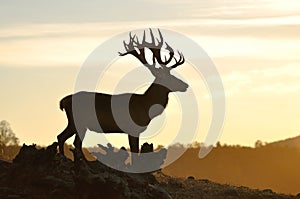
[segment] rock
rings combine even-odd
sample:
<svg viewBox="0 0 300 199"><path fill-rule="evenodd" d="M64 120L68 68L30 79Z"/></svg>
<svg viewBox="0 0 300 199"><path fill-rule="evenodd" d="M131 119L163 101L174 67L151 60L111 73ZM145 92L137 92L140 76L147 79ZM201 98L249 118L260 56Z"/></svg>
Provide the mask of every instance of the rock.
<svg viewBox="0 0 300 199"><path fill-rule="evenodd" d="M197 181L204 183L208 183L211 182L207 179L200 179Z"/></svg>
<svg viewBox="0 0 300 199"><path fill-rule="evenodd" d="M273 194L271 193L275 193L270 189L264 189L263 192Z"/></svg>
<svg viewBox="0 0 300 199"><path fill-rule="evenodd" d="M154 199L172 199L171 195L165 190L157 185L150 185L152 184L149 185L150 189L150 197Z"/></svg>
<svg viewBox="0 0 300 199"><path fill-rule="evenodd" d="M230 188L232 189L227 189L223 191L224 196L228 196L227 197L229 196L238 197L238 192L234 189Z"/></svg>
<svg viewBox="0 0 300 199"><path fill-rule="evenodd" d="M24 165L29 166L36 167L40 165L43 166L48 163L52 161L57 153L57 146L58 146L57 142L52 143L54 144L48 146L47 148L37 149L35 144L28 146L24 144L23 145L18 154L13 161L13 163L21 164Z"/></svg>

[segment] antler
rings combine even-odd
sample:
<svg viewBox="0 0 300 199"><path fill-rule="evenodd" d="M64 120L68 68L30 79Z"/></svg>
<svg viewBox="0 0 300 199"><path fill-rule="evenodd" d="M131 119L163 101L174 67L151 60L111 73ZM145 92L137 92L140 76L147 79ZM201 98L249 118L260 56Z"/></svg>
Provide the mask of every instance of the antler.
<svg viewBox="0 0 300 199"><path fill-rule="evenodd" d="M128 44L127 45L125 41L123 41L124 47L126 51L125 53L118 52L120 56L124 56L128 54L130 54L134 56L140 60L143 64L148 65L149 65L146 60L145 55L144 48L140 47L137 45L138 41L138 37L137 39L136 35L132 36L130 31L129 35L130 37ZM139 50L139 54L136 49L137 47ZM136 41L135 39L136 37Z"/></svg>
<svg viewBox="0 0 300 199"><path fill-rule="evenodd" d="M151 70L155 69L156 61L160 64L160 66L164 69L170 70L177 67L177 66L182 65L185 61L184 57L182 53L178 51L177 52L179 56L179 59L177 60L174 55L175 54L173 48L166 42L164 42L163 37L159 29L158 28L159 38L160 39L156 38L157 44L156 44L154 36L152 30L150 29L151 42L147 42L146 39L145 32L144 30L142 42L139 42L138 37L135 35L132 36L130 31L129 36L129 40L128 45L124 40L123 42L126 52L124 53L119 52L119 56L124 56L128 54L130 54L134 56L138 59L147 67ZM153 55L152 59L153 63L151 64L148 63L145 57L145 48L147 48L151 51ZM161 55L161 50L164 43L166 44L165 50L166 49L169 53L169 57L168 59L165 55L164 57L164 61L162 60ZM171 66L167 67L167 66L172 60L173 59L175 60L175 64Z"/></svg>

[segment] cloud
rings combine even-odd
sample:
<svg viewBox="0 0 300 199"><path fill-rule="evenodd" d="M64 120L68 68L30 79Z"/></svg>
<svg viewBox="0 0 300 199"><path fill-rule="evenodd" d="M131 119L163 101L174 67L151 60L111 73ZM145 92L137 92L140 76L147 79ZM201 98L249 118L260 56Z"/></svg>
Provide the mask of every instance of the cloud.
<svg viewBox="0 0 300 199"><path fill-rule="evenodd" d="M300 70L299 63L295 63L280 67L250 70L246 71L234 71L222 76L223 81L225 86L225 92L227 97L232 96L241 95L241 96L249 94L252 95L258 94L271 95L291 94L295 94L299 93L300 89Z"/></svg>
<svg viewBox="0 0 300 199"><path fill-rule="evenodd" d="M174 21L161 21L157 23L154 21L141 22L99 23L89 23L81 24L75 23L41 24L30 24L22 26L8 27L0 27L0 51L2 56L0 58L0 66L41 66L62 65L67 66L80 65L94 48L106 39L110 38L113 34L138 28L147 28L150 26L156 26L180 31L193 39L207 51L211 57L247 56L249 60L260 58L273 60L288 59L297 59L299 50L299 32L300 25L294 24L294 18L289 18L285 20L278 20L278 25L272 24L277 21L267 19L261 20L247 20L248 25L242 25L243 21L236 21L228 20L222 26L222 21L218 20L193 20L186 23L182 20ZM233 58L230 62L236 62ZM269 25L262 25L269 22Z"/></svg>
<svg viewBox="0 0 300 199"><path fill-rule="evenodd" d="M176 7L171 4L167 7L162 5L159 1L152 1L148 0L141 2L136 0L118 1L102 1L92 0L87 3L77 0L69 1L49 0L41 1L31 0L19 2L20 1L11 0L13 1L2 2L0 9L0 24L8 26L14 25L38 23L70 23L74 22L78 23L95 22L112 22L133 21L156 20L175 18L178 11Z"/></svg>
<svg viewBox="0 0 300 199"><path fill-rule="evenodd" d="M243 19L268 18L276 16L292 16L299 15L298 11L300 6L298 0L291 0L287 3L279 0L261 0L257 1L245 0L226 0L228 1L220 0L201 1L195 0L180 1L178 0L168 0L164 1L158 0L145 0L141 3L139 0L113 1L102 1L92 0L87 3L79 0L68 1L50 0L41 1L33 0L29 0L20 2L15 0L1 2L0 13L0 24L3 26L12 26L24 24L45 23L78 23L101 22L123 22L146 21L160 21L183 20L187 21L195 19Z"/></svg>

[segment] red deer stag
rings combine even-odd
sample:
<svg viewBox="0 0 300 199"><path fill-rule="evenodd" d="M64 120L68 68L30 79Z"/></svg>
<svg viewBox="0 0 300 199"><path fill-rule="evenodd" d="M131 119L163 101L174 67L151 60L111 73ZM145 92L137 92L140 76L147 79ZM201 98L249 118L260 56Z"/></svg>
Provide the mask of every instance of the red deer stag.
<svg viewBox="0 0 300 199"><path fill-rule="evenodd" d="M124 133L128 134L129 143L131 152L139 153L139 136L147 127L152 119L162 113L166 107L168 102L168 93L178 91L185 92L189 85L172 75L170 71L178 66L183 64L185 60L183 54L177 51L179 58L175 58L173 49L164 41L160 30L158 30L160 39L154 37L152 30L150 29L151 42L146 41L145 34L145 30L141 43L135 35L128 34L130 36L128 45L124 40L125 53L119 53L119 56L132 55L138 59L144 66L148 68L155 78L155 80L143 94L128 93L115 95L91 92L79 92L75 94L64 97L60 102L60 109L65 110L68 120L68 124L65 130L57 136L60 153L64 155L64 144L66 140L76 133L74 145L83 159L82 148L82 140L87 129L101 133ZM148 48L152 54L152 59L151 64L147 62L145 49ZM168 57L162 55L161 50L165 44L165 51L169 54ZM96 119L90 119L93 114ZM88 105L92 100L92 105ZM136 125L131 125L132 122Z"/></svg>

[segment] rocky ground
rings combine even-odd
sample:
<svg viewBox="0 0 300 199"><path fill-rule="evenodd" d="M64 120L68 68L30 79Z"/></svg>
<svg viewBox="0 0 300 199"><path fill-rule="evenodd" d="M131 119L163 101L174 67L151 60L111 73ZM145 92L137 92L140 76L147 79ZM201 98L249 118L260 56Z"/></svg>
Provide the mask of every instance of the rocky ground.
<svg viewBox="0 0 300 199"><path fill-rule="evenodd" d="M270 190L254 190L244 187L236 187L228 185L223 185L211 182L207 180L196 180L192 177L185 179L179 179L170 177L165 175L159 171L145 174L131 174L117 171L106 166L97 161L88 162L80 160L73 161L57 153L57 142L43 149L36 149L35 145L28 146L24 145L17 156L12 163L3 161L0 161L0 198L100 198L111 198L115 199L122 198L153 198L157 199L172 198L189 198L210 199L227 198L274 199L279 199L300 198L300 196L291 196L275 193Z"/></svg>

